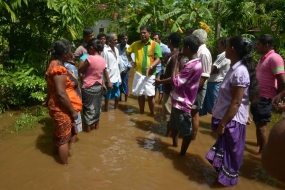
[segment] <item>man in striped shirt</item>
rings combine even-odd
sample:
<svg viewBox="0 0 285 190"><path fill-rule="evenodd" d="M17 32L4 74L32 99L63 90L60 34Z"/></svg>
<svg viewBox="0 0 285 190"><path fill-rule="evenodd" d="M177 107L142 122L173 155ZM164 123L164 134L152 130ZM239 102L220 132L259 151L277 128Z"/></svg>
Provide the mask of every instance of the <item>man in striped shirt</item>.
<svg viewBox="0 0 285 190"><path fill-rule="evenodd" d="M135 69L134 82L133 80L132 93L138 97L138 101L140 110L140 114L144 114L145 99L145 95L149 96L148 97L148 102L151 116L155 115L154 114L154 109L155 101L154 97L155 93L155 73L156 67L159 62L162 55L161 49L158 43L150 39L151 34L149 26L145 25L140 27L140 32L141 40L133 42L130 46L126 51L128 59L132 64ZM135 62L133 62L131 57L131 53L135 53Z"/></svg>
<svg viewBox="0 0 285 190"><path fill-rule="evenodd" d="M256 44L256 49L257 53L261 54L262 56L257 65L256 70L256 75L258 82L260 92L260 96L259 103L251 104L251 112L253 116L253 120L256 126L257 145L259 146L259 150L258 154L261 154L263 148L267 142L267 122L270 122L272 109L271 101L273 97L277 95L277 92L280 92L285 89L284 87L285 81L284 62L281 56L273 51L274 44L274 40L272 36L268 34L264 34L259 37Z"/></svg>

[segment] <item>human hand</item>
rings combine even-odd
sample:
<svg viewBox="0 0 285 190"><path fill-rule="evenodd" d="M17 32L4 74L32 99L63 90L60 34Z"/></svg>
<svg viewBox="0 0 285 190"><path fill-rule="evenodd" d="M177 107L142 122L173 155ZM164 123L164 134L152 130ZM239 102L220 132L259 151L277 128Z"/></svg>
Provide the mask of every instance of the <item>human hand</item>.
<svg viewBox="0 0 285 190"><path fill-rule="evenodd" d="M163 82L159 79L161 78L155 78L155 83L158 84L162 83Z"/></svg>
<svg viewBox="0 0 285 190"><path fill-rule="evenodd" d="M252 121L252 118L249 116L248 118L247 125L250 125Z"/></svg>
<svg viewBox="0 0 285 190"><path fill-rule="evenodd" d="M282 103L278 103L277 108L282 111L285 112L285 103L281 102Z"/></svg>
<svg viewBox="0 0 285 190"><path fill-rule="evenodd" d="M102 88L106 90L107 90L107 88L105 84L103 82L102 84Z"/></svg>
<svg viewBox="0 0 285 190"><path fill-rule="evenodd" d="M226 124L224 124L221 120L218 125L217 131L218 135L220 135L224 134Z"/></svg>
<svg viewBox="0 0 285 190"><path fill-rule="evenodd" d="M78 119L78 113L74 110L71 115L71 116L73 120L74 121Z"/></svg>
<svg viewBox="0 0 285 190"><path fill-rule="evenodd" d="M131 68L128 68L126 69L121 73L126 74L127 74L130 69Z"/></svg>
<svg viewBox="0 0 285 190"><path fill-rule="evenodd" d="M154 71L153 72L154 68L155 67L147 67L146 70L146 77L151 76L152 75Z"/></svg>
<svg viewBox="0 0 285 190"><path fill-rule="evenodd" d="M274 97L273 97L271 102L273 107L277 108L281 100L281 93L278 94Z"/></svg>
<svg viewBox="0 0 285 190"><path fill-rule="evenodd" d="M132 67L136 68L134 67L136 67L136 63L134 62L131 63Z"/></svg>
<svg viewBox="0 0 285 190"><path fill-rule="evenodd" d="M113 88L113 84L110 82L108 82L108 88L111 89Z"/></svg>

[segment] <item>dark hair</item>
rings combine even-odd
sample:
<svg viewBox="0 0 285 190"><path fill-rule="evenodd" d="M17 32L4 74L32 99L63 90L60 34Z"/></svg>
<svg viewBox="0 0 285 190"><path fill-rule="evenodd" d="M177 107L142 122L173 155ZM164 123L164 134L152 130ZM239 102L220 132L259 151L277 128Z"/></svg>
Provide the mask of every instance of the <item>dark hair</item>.
<svg viewBox="0 0 285 190"><path fill-rule="evenodd" d="M100 33L97 35L97 39L99 39L99 40L103 37L107 38L106 37L106 34L104 33Z"/></svg>
<svg viewBox="0 0 285 190"><path fill-rule="evenodd" d="M171 41L171 43L174 47L178 48L181 42L181 35L177 32L173 32L175 33L171 33L168 37L168 41Z"/></svg>
<svg viewBox="0 0 285 190"><path fill-rule="evenodd" d="M160 40L162 39L162 35L158 32L156 32L156 34L155 32L153 36L157 35Z"/></svg>
<svg viewBox="0 0 285 190"><path fill-rule="evenodd" d="M71 51L71 47L68 41L64 40L59 40L55 42L54 43L50 50L52 55L55 59L60 59L62 58L64 54L69 53Z"/></svg>
<svg viewBox="0 0 285 190"><path fill-rule="evenodd" d="M142 25L140 28L140 31L145 29L146 30L148 31L146 32L151 32L150 26L146 25Z"/></svg>
<svg viewBox="0 0 285 190"><path fill-rule="evenodd" d="M259 91L257 79L256 80L255 66L253 62L252 50L252 46L250 42L244 37L240 36L234 36L229 39L229 45L233 47L235 50L240 61L241 60L242 60L242 64L246 66L249 73L250 79L249 93L249 97L250 101L252 101L257 102L257 101L259 98Z"/></svg>
<svg viewBox="0 0 285 190"><path fill-rule="evenodd" d="M226 37L220 37L218 41L219 42L223 45L222 46L226 48L227 46L228 40L230 40Z"/></svg>
<svg viewBox="0 0 285 190"><path fill-rule="evenodd" d="M196 29L192 28L187 28L185 33L186 35L187 36L192 34Z"/></svg>
<svg viewBox="0 0 285 190"><path fill-rule="evenodd" d="M260 36L259 36L257 40L264 45L268 44L271 48L272 47L274 46L274 39L272 35L268 34L264 34Z"/></svg>
<svg viewBox="0 0 285 190"><path fill-rule="evenodd" d="M183 42L185 47L186 46L187 46L193 54L197 53L198 49L200 45L200 43L198 37L195 36L191 34L191 35L186 36Z"/></svg>
<svg viewBox="0 0 285 190"><path fill-rule="evenodd" d="M124 33L123 33L119 35L119 39L121 39L125 37L128 37L128 35Z"/></svg>
<svg viewBox="0 0 285 190"><path fill-rule="evenodd" d="M93 30L90 28L85 28L83 31L83 36L85 37L93 33Z"/></svg>
<svg viewBox="0 0 285 190"><path fill-rule="evenodd" d="M87 45L87 46L88 51L91 46L97 51L95 52L98 52L99 53L103 51L104 47L104 44L99 40L95 38L94 38L90 40Z"/></svg>

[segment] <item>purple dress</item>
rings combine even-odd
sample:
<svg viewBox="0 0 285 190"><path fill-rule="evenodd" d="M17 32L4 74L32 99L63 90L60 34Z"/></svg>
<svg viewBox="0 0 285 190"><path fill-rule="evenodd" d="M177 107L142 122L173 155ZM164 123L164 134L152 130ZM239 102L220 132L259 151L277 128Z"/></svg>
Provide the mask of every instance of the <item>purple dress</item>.
<svg viewBox="0 0 285 190"><path fill-rule="evenodd" d="M205 156L208 160L214 167L218 173L218 182L225 186L232 186L238 184L238 175L240 167L242 163L245 141L246 129L245 129L249 114L248 111L249 104L248 95L248 88L250 84L250 80L248 71L246 67L239 61L230 68L221 85L218 97L213 109L212 128L213 131L216 131L219 123L226 113L231 101L232 97L232 87L237 86L246 88L243 96L241 105L238 111L231 121L226 125L224 134L218 136L218 138L216 142L210 150Z"/></svg>

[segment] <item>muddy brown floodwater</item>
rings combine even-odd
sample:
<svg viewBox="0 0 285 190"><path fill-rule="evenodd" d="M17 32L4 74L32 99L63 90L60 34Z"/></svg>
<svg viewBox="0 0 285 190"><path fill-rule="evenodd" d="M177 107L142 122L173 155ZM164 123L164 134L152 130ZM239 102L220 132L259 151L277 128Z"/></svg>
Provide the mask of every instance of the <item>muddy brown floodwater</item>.
<svg viewBox="0 0 285 190"><path fill-rule="evenodd" d="M161 106L156 104L156 115L155 119L146 114L142 115L139 114L136 98L130 97L127 103L121 101L118 110L111 109L109 113L103 112L101 116L100 129L90 133L80 132L73 154L69 159L69 165L65 166L60 165L57 159L52 154L52 143L51 138L53 125L51 119L47 117L39 121L38 126L32 130L5 137L0 140L0 190L48 190L52 189L71 190L95 190L99 189L116 190L164 190L213 189L220 189L214 182L217 174L204 157L206 153L215 141L216 135L210 131L210 116L200 117L200 127L197 140L192 142L185 157L177 156L180 149L171 146L171 139L163 136L166 130L160 121ZM277 189L285 189L285 186L271 178L263 169L259 158L252 154L258 150L255 144L255 133L254 126L250 124L247 128L246 145L238 185L234 187L222 188L235 190L254 189L272 190ZM147 103L145 112L149 113ZM1 118L3 124L5 120Z"/></svg>

